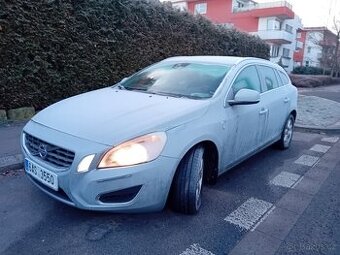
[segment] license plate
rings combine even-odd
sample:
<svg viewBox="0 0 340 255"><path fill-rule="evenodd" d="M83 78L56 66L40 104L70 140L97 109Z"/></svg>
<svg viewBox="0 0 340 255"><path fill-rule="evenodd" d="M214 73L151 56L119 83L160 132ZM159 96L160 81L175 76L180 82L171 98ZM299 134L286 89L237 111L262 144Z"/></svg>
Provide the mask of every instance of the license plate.
<svg viewBox="0 0 340 255"><path fill-rule="evenodd" d="M39 166L31 161L29 159L25 158L25 170L26 172L37 180L49 187L57 191L58 189L58 179L56 174Z"/></svg>

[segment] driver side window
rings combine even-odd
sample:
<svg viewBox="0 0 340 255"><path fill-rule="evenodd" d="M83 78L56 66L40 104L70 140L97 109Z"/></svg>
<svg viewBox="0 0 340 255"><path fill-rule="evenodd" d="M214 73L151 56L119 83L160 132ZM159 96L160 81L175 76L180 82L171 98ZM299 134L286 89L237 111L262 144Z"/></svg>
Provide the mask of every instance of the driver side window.
<svg viewBox="0 0 340 255"><path fill-rule="evenodd" d="M232 86L233 95L235 96L235 95L239 90L244 89L248 89L255 90L259 92L261 92L261 85L257 70L255 66L248 66L241 71L234 82Z"/></svg>

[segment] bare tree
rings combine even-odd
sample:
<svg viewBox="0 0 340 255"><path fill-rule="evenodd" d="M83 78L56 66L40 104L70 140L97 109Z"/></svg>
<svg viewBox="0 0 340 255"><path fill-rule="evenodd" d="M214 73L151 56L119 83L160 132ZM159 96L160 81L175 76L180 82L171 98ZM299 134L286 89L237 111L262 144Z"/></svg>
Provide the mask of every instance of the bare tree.
<svg viewBox="0 0 340 255"><path fill-rule="evenodd" d="M324 75L327 71L332 76L339 76L340 72L340 48L339 44L340 38L340 15L339 13L338 18L334 16L333 21L333 27L334 31L332 32L326 28L318 30L310 31L308 35L308 39L310 43L308 46L318 50L320 55L316 63L313 59L307 59L311 62L314 62L320 66L323 70Z"/></svg>
<svg viewBox="0 0 340 255"><path fill-rule="evenodd" d="M317 65L323 70L323 74L326 74L327 70L329 73L332 68L336 43L335 44L336 39L336 35L332 32L328 30L324 26L324 28L308 31L308 44L306 44L306 47L313 49L314 53L317 51L319 56L316 61L313 57L306 56L306 59L312 66Z"/></svg>
<svg viewBox="0 0 340 255"><path fill-rule="evenodd" d="M335 50L334 54L333 63L331 71L331 76L337 75L335 76L338 77L339 77L340 69L339 57L340 57L339 51L340 51L339 47L340 39L340 16L339 14L339 18L334 17L333 22L333 29L335 30L337 38Z"/></svg>

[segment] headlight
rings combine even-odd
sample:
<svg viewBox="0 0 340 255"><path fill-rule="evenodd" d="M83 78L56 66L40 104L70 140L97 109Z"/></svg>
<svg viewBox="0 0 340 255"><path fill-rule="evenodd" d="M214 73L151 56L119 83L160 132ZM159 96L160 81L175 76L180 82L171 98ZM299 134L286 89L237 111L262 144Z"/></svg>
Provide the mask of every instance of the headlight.
<svg viewBox="0 0 340 255"><path fill-rule="evenodd" d="M99 163L98 168L108 168L126 166L134 165L151 161L155 159L159 156L163 149L165 145L166 141L166 134L163 132L158 132L136 138L132 140L123 143L113 148L107 152Z"/></svg>

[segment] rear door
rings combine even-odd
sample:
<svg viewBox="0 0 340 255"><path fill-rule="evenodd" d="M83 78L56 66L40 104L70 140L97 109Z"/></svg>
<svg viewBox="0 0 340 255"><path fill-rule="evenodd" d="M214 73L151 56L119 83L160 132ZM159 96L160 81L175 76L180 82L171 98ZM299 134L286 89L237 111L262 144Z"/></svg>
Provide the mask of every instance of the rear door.
<svg viewBox="0 0 340 255"><path fill-rule="evenodd" d="M263 86L263 92L261 96L261 99L266 106L268 110L268 125L266 134L264 138L265 142L269 142L279 137L283 129L284 124L287 117L287 113L289 104L288 94L285 86L283 86L282 82L275 69L269 66L261 65L257 66Z"/></svg>

